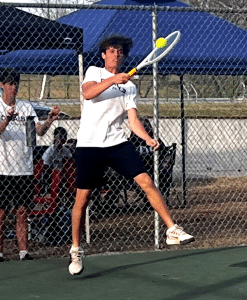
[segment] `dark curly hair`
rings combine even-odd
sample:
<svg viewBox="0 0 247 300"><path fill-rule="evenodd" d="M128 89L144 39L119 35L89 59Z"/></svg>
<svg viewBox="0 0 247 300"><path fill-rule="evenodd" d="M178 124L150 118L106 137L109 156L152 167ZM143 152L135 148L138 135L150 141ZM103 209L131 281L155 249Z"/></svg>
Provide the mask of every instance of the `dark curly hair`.
<svg viewBox="0 0 247 300"><path fill-rule="evenodd" d="M122 45L123 51L124 56L128 57L129 52L133 45L133 41L131 38L123 36L117 35L112 35L107 37L102 40L99 46L100 52L106 53L107 48L108 48L111 46L115 47L118 45Z"/></svg>
<svg viewBox="0 0 247 300"><path fill-rule="evenodd" d="M2 84L9 83L14 83L18 85L20 82L20 76L19 72L15 70L15 69L11 67L6 67L8 68L1 68L0 71L0 82L4 83Z"/></svg>

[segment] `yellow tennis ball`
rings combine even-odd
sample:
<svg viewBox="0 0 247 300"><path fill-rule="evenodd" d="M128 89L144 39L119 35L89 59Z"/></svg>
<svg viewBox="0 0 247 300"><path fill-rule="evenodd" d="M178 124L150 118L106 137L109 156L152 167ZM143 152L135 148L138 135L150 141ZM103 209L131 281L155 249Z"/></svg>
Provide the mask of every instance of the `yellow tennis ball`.
<svg viewBox="0 0 247 300"><path fill-rule="evenodd" d="M168 41L164 38L160 38L156 41L156 45L158 48L162 48L166 46L167 42Z"/></svg>

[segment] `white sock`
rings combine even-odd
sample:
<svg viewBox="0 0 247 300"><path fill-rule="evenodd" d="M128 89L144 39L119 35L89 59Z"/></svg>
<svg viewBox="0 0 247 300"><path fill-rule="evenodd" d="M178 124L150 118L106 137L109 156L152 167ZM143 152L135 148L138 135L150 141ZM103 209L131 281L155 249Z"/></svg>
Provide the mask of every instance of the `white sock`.
<svg viewBox="0 0 247 300"><path fill-rule="evenodd" d="M28 252L27 250L23 250L19 252L20 259L23 259Z"/></svg>
<svg viewBox="0 0 247 300"><path fill-rule="evenodd" d="M72 244L70 251L70 253L74 251L74 252L78 252L79 251L83 253L84 256L84 251L82 247L78 246L80 247L73 246Z"/></svg>
<svg viewBox="0 0 247 300"><path fill-rule="evenodd" d="M0 253L0 257L3 257L3 253Z"/></svg>
<svg viewBox="0 0 247 300"><path fill-rule="evenodd" d="M79 251L79 248L81 247L77 247L72 245L71 250L70 248L70 252L75 251Z"/></svg>

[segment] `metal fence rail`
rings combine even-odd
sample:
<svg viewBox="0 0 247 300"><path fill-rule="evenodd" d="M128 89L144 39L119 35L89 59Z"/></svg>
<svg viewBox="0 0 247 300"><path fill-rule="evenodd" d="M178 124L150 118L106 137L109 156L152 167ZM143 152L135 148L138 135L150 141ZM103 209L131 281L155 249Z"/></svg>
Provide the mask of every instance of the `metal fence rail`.
<svg viewBox="0 0 247 300"><path fill-rule="evenodd" d="M88 65L103 65L97 48L101 37L114 33L119 33L140 41L138 45L134 45L135 60L131 54L125 65L125 70L130 70L136 63L135 59L145 54L161 34L161 23L171 22L176 13L185 12L176 25L179 30L187 36L193 35L188 24L194 24L195 32L201 25L206 29L215 26L215 31L210 33L214 38L224 35L231 41L234 31L224 32L225 25L238 31L242 30L244 37L247 26L243 21L238 28L238 19L246 20L247 10L203 9L189 7L127 6L76 5L38 4L13 4L5 6L1 3L0 10L1 26L6 27L1 39L0 67L14 66L21 74L18 99L31 101L36 111L43 112L43 117L39 115L41 124L46 119L49 108L56 103L64 113L64 118L54 122L44 137L37 137L33 160L35 179L34 199L29 218L29 248L33 256L43 257L58 256L67 256L71 241L71 212L76 190L75 180L76 176L73 158L68 159L62 170L53 170L48 189L44 190L42 179L43 165L42 156L45 150L53 144L55 127L64 127L68 134L65 146L73 153L79 125L80 111L84 104L80 94L80 83ZM187 247L213 247L246 244L246 194L247 190L246 157L246 73L236 68L221 73L210 70L183 72L186 66L175 60L173 70L161 63L140 73L132 79L138 89L138 109L144 123L162 143L160 151L155 155L137 138L132 135L126 121L126 133L141 155L150 173L166 198L174 219L196 238L196 242ZM94 190L88 212L86 230L82 238L82 244L86 254L114 251L133 251L167 247L165 243L165 226L158 220L143 193L134 183L123 178L112 169L107 169L105 176L108 182L101 190ZM53 15L59 18L59 22L51 21L57 29L51 34L57 39L64 40L55 46L38 46L37 42L43 38L36 34L31 47L29 32L20 32L20 23L26 28L47 22L46 18L33 19L33 13L38 13L45 17ZM15 260L17 251L15 221L15 210L9 210L5 222L4 256ZM22 37L19 45L13 45L9 25ZM17 27L4 22L6 18L10 21L13 16L23 18ZM187 47L179 50L182 57L189 53L193 46L188 39ZM226 49L222 45L214 62L222 61ZM246 57L243 57L238 66L246 66ZM242 40L242 47L246 49L246 40ZM25 8L29 13L24 12L18 8ZM84 17L78 17L81 11ZM142 23L142 32L138 29ZM8 50L4 49L8 42ZM68 28L72 29L68 35ZM63 26L65 31L61 33Z"/></svg>

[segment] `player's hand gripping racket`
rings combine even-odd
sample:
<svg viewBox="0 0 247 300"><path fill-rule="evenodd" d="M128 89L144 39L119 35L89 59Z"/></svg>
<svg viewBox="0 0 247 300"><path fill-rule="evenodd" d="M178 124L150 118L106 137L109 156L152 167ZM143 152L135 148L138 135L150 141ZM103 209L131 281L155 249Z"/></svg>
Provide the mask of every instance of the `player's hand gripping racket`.
<svg viewBox="0 0 247 300"><path fill-rule="evenodd" d="M127 73L131 76L135 75L140 69L144 67L152 64L159 61L160 60L164 57L173 49L180 39L181 35L182 34L178 31L174 31L165 38L159 38L156 42L156 46L140 64L129 72Z"/></svg>

